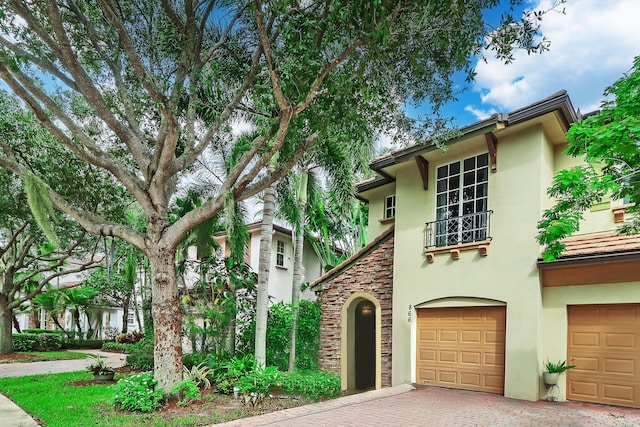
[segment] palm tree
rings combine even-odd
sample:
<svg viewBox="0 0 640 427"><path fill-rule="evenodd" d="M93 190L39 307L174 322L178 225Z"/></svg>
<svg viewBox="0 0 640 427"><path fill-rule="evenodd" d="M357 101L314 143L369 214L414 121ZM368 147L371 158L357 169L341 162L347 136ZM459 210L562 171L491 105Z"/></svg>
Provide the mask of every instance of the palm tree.
<svg viewBox="0 0 640 427"><path fill-rule="evenodd" d="M271 253L273 224L275 208L276 192L275 183L264 190L262 216L260 242L258 274L257 290L256 313L255 350L255 355L256 361L264 366L266 363L266 343L268 308L268 285L271 262ZM274 161L268 166L268 173L272 173L274 169Z"/></svg>
<svg viewBox="0 0 640 427"><path fill-rule="evenodd" d="M74 323L75 323L79 337L82 337L82 330L80 322L80 315L81 311L86 314L88 323L90 328L91 322L89 313L89 309L98 293L98 291L93 288L86 286L77 286L72 288L68 288L62 291L63 299L63 308L71 310Z"/></svg>
<svg viewBox="0 0 640 427"><path fill-rule="evenodd" d="M373 152L372 144L368 147L362 147L358 153L349 152L341 141L330 138L320 142L309 151L299 163L293 173L298 173L297 186L292 192L282 191L282 194L295 194L295 201L291 196L286 203L290 207L282 210L288 215L288 221L294 225L295 235L293 276L292 281L292 324L290 335L289 372L295 370L296 340L300 294L300 289L303 279L303 268L302 264L304 244L305 227L311 225L306 211L313 211L317 215L325 210L316 208L328 197L319 182L324 181L335 204L335 211L344 223L351 214L351 207L356 199L354 190L359 171L366 169Z"/></svg>
<svg viewBox="0 0 640 427"><path fill-rule="evenodd" d="M59 323L58 316L62 307L62 301L61 292L57 290L51 290L51 289L46 292L39 294L31 300L34 305L39 308L46 311L56 326L61 330L65 330L63 326Z"/></svg>

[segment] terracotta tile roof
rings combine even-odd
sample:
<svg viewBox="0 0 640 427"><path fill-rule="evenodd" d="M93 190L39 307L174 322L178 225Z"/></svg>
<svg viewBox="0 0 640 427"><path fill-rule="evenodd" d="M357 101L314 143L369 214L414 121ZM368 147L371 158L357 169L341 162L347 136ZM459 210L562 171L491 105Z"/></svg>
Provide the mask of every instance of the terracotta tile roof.
<svg viewBox="0 0 640 427"><path fill-rule="evenodd" d="M587 255L606 254L620 253L640 250L640 235L630 235L618 234L614 231L611 232L590 234L570 237L562 241L565 246L562 256L563 258L570 257L578 257Z"/></svg>

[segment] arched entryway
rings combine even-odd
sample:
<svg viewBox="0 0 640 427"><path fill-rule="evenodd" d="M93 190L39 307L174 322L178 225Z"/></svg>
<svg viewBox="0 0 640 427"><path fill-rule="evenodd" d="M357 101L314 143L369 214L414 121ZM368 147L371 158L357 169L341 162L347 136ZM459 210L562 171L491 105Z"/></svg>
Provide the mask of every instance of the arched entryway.
<svg viewBox="0 0 640 427"><path fill-rule="evenodd" d="M344 304L342 310L341 350L341 382L343 390L364 390L381 388L381 310L379 301L369 293L359 292L352 295Z"/></svg>
<svg viewBox="0 0 640 427"><path fill-rule="evenodd" d="M375 388L376 362L376 334L375 307L373 303L367 300L362 300L357 304L354 315L355 327L355 381L357 390L366 390Z"/></svg>

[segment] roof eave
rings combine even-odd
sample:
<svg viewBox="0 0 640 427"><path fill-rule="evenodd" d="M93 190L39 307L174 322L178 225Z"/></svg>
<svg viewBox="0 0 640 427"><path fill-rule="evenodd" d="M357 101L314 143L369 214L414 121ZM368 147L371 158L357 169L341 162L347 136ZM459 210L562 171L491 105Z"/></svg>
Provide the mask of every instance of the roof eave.
<svg viewBox="0 0 640 427"><path fill-rule="evenodd" d="M559 258L553 261L544 261L540 260L536 263L539 269L561 267L572 265L577 265L599 263L613 262L634 259L640 259L640 251L636 250L637 251L632 251L612 253L603 253L588 255L577 255L570 257Z"/></svg>

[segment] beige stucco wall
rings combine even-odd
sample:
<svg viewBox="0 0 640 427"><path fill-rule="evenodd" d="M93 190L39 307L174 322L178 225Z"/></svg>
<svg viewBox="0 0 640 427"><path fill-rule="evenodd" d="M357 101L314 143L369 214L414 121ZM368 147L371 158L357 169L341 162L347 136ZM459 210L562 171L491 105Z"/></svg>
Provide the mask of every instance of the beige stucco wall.
<svg viewBox="0 0 640 427"><path fill-rule="evenodd" d="M540 378L542 331L541 286L539 282L536 261L540 249L535 240L537 222L544 207L545 190L553 175L554 160L553 147L547 140L540 126L534 126L498 139L498 171L489 175L489 209L494 211L491 221L492 240L486 257L481 257L477 250L461 252L459 260L454 260L447 254L436 255L433 264L426 261L423 249L425 222L435 220L435 174L437 166L487 151L483 137L461 143L446 153L434 152L429 154L429 190L423 190L419 174L414 162L407 162L397 173L396 248L395 257L393 338L393 384L415 381L416 350L415 306L437 300L439 306L483 305L488 301L495 304L507 303L505 382L505 396L536 401L540 396ZM410 320L407 312L414 312Z"/></svg>
<svg viewBox="0 0 640 427"><path fill-rule="evenodd" d="M433 307L487 305L506 305L505 396L536 401L544 396L546 391L541 379L543 364L549 360L562 360L567 358L567 305L640 302L640 287L638 283L542 288L536 263L542 249L536 242L537 224L545 209L552 208L554 201L546 194L556 172L581 164L583 160L570 157L563 152L567 145L558 140L558 129L547 128L554 119L549 116L536 124L526 123L494 132L498 138L497 172L489 174L488 206L493 212L491 219L491 241L485 258L477 250L461 251L459 259L455 260L447 253L436 254L433 264L427 261L424 251L425 223L435 219L435 175L438 166L486 152L487 148L483 135L473 137L450 146L446 151L436 150L423 155L429 162L429 189L424 191L421 177L414 161L410 160L392 168L397 181L367 192L366 196L370 201L370 240L387 228L379 221L383 216L384 198L395 191L396 199L393 313L393 354L392 377L394 385L416 381L416 307ZM577 235L616 229L611 208L588 211ZM561 378L560 401L565 398L565 378ZM611 207L618 206L620 201L611 201Z"/></svg>
<svg viewBox="0 0 640 427"><path fill-rule="evenodd" d="M387 221L383 221L384 215L385 205L384 205L386 197L394 194L396 186L396 183L390 183L373 189L362 194L364 196L369 200L368 234L368 239L367 243L369 243L389 228L392 222Z"/></svg>

